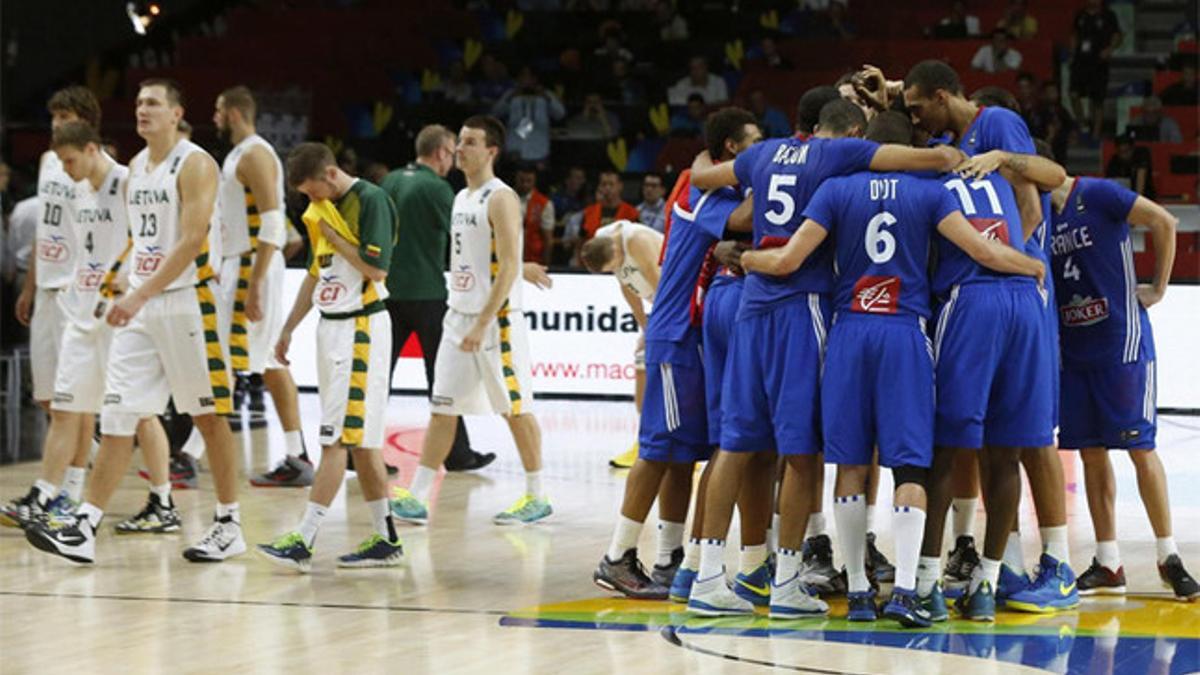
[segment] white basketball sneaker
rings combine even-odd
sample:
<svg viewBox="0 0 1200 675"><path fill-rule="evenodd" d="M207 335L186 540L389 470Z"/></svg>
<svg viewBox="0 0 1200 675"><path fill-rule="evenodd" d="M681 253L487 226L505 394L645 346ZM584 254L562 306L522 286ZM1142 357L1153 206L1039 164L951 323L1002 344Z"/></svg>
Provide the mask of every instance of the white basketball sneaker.
<svg viewBox="0 0 1200 675"><path fill-rule="evenodd" d="M811 594L809 587L801 581L799 575L795 575L781 585L776 585L772 581L769 615L773 619L795 619L826 614L829 610L827 603Z"/></svg>
<svg viewBox="0 0 1200 675"><path fill-rule="evenodd" d="M705 579L697 577L692 587L687 607L690 612L703 616L732 616L752 614L754 610L753 604L737 595L729 588L726 578L724 567L721 573Z"/></svg>
<svg viewBox="0 0 1200 675"><path fill-rule="evenodd" d="M230 516L215 518L212 525L201 540L183 552L183 558L193 562L218 562L244 553L247 549L239 523Z"/></svg>

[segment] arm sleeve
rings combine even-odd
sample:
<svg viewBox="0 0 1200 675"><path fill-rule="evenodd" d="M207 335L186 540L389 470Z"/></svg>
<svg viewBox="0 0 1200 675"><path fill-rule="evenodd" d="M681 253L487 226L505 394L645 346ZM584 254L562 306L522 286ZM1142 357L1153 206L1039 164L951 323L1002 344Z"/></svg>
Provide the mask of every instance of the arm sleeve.
<svg viewBox="0 0 1200 675"><path fill-rule="evenodd" d="M359 256L368 264L383 270L389 270L396 235L397 215L390 198L380 190L363 194L359 225L360 242L359 247Z"/></svg>
<svg viewBox="0 0 1200 675"><path fill-rule="evenodd" d="M1125 222L1138 196L1136 192L1123 187L1112 181L1099 179L1088 181L1086 185L1087 190L1083 195L1086 207L1095 209L1113 222Z"/></svg>
<svg viewBox="0 0 1200 675"><path fill-rule="evenodd" d="M839 202L841 191L840 186L841 182L836 180L825 180L818 188L804 210L802 219L811 219L828 232L836 219L836 206Z"/></svg>

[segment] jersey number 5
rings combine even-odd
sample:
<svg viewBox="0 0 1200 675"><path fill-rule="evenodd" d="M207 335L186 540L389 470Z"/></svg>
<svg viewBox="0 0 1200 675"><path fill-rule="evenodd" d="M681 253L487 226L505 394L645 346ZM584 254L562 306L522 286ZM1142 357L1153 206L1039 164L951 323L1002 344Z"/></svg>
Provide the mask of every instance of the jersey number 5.
<svg viewBox="0 0 1200 675"><path fill-rule="evenodd" d="M777 226L783 226L791 221L795 213L795 200L791 193L785 191L779 188L784 187L793 188L797 182L797 175L773 174L770 179L767 197L769 202L773 205L778 202L781 208L777 213L773 208L767 211L764 215L768 222Z"/></svg>

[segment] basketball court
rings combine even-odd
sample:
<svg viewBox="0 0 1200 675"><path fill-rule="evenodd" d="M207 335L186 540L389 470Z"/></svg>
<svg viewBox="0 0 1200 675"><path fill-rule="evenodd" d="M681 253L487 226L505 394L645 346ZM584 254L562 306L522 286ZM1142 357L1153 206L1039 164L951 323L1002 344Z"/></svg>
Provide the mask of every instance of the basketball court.
<svg viewBox="0 0 1200 675"><path fill-rule="evenodd" d="M994 625L953 620L922 631L902 630L886 620L869 627L844 621L845 601L834 599L829 618L784 622L755 618L698 619L672 603L624 600L600 590L590 582L623 490L624 472L607 468L608 458L631 443L638 422L632 402L538 401L544 435L546 485L556 514L544 524L519 529L496 527L489 519L519 494L525 481L511 438L500 419L470 419L473 444L500 457L482 472L440 477L429 527L402 529L407 561L398 569L336 570L335 557L354 548L369 528L355 480L348 479L320 532L312 574L303 576L282 571L251 554L214 566L186 563L178 553L207 525L212 484L207 472L200 476L200 490L173 493L184 518L184 532L163 536L114 535L111 525L142 506L147 488L132 470L110 507L93 567L76 566L32 549L18 529L0 528L0 673L61 671L132 672L175 670L184 672L357 671L540 673L764 673L768 667L799 673L1005 673L1047 671L1063 673L1186 673L1200 670L1200 606L1177 603L1159 582L1154 566L1154 540L1139 500L1131 464L1116 452L1118 532L1130 588L1126 598L1083 598L1079 610L1044 617L1000 611ZM1171 482L1171 502L1183 559L1200 560L1200 468L1190 454L1200 442L1200 422L1194 417L1162 416L1159 429L1160 451ZM243 481L243 522L248 545L266 542L297 524L308 494L304 489L252 489ZM396 480L405 483L416 462L429 408L422 398L392 397L386 457L402 469ZM1064 452L1074 567L1083 570L1090 560L1092 533L1078 460ZM269 427L243 433L243 477L274 463L284 455L282 433L271 410ZM19 495L35 477L37 463L27 462L0 471L0 495ZM1031 500L1022 511L1026 561L1034 562L1038 544ZM315 394L301 395L302 416L313 420L318 412ZM889 513L890 478L885 471L879 512ZM892 540L882 518L879 547L891 556ZM642 558L653 548L653 527L646 527Z"/></svg>

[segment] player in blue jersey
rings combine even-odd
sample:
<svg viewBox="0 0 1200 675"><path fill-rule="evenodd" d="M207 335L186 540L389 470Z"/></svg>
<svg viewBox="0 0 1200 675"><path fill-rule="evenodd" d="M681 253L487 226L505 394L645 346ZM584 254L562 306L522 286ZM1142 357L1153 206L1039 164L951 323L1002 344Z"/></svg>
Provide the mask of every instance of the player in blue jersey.
<svg viewBox="0 0 1200 675"><path fill-rule="evenodd" d="M741 260L747 271L786 275L798 268L828 238L832 238L837 274L833 296L834 313L821 386L822 425L826 461L838 465L834 510L848 580L849 620L874 621L878 615L865 568L866 490L874 447L878 447L880 464L892 470L895 488L892 528L897 549L895 590L883 613L907 627L926 627L947 617L944 605L937 612L921 606L916 593L916 572L925 520L925 474L932 460L934 419L934 354L924 327L931 313L927 272L931 237L935 231L978 263L1002 272L1041 278L1045 273L1044 263L979 233L966 218L958 201L939 180L909 174L863 172L824 181L804 210L805 221L784 247L746 253ZM866 138L885 143L910 144L912 125L900 113L884 112L873 119Z"/></svg>
<svg viewBox="0 0 1200 675"><path fill-rule="evenodd" d="M985 474L998 490L987 490L990 499L984 557L980 564L990 573L973 572L967 590L978 591L981 580L988 581L988 597L979 597L976 618L988 619L996 597L1021 596L1009 607L1042 612L1073 607L1078 601L1070 566L1066 524L1065 481L1053 444L1054 404L1056 397L1057 352L1053 342L1053 321L1044 298L1039 309L1031 305L1003 320L1040 323L1030 344L1022 346L1024 374L1004 379L999 390L985 391L995 383L984 373L986 362L960 354L949 357L970 367L943 384L939 365L939 444L953 458L955 450L982 448L985 438L976 432L960 433L990 419L986 453L979 458L992 464ZM1026 125L1016 113L1001 107L981 107L964 97L956 72L942 61L924 61L913 68L905 79L905 102L914 121L932 135L949 134L965 153L973 156L999 149L1028 159L1034 150ZM1019 462L1024 459L1037 507L1044 551L1037 579L1030 583L1024 574L1023 562L1012 562L1022 569L1001 571L1000 559L1019 559L1020 537L1010 535L1019 507ZM1035 187L1052 190L1058 183L1027 184L1008 168L1022 208L1022 228L1013 228L1012 235L1017 245L1025 247L1043 218ZM926 579L940 563L941 527L945 515L940 503L948 497L935 478L931 511L922 561ZM977 323L974 330L960 320L958 343L975 347L989 338ZM1028 392L1023 404L1005 414L1005 401L1017 402L1022 391ZM995 429L1006 416L1012 422L1009 429ZM965 479L960 470L958 480L971 479L970 461ZM935 477L944 474L935 461ZM949 407L941 411L943 399Z"/></svg>
<svg viewBox="0 0 1200 675"><path fill-rule="evenodd" d="M711 247L722 238L732 215L744 199L733 187L703 192L693 187L688 202L690 210L676 208L646 334L647 380L639 429L639 456L627 478L622 506L609 548L592 577L597 585L633 598L665 599L674 577L686 554L667 566L656 566L652 575L645 574L637 555L637 543L644 521L665 480L672 484L670 503L660 504L660 518L679 530L672 536L682 542L695 462L709 459L713 446L709 443L700 329L692 317L693 298L702 269ZM762 136L754 116L741 108L727 108L712 114L706 124L706 139L712 151L727 159L757 142Z"/></svg>
<svg viewBox="0 0 1200 675"><path fill-rule="evenodd" d="M1156 203L1108 180L1070 177L1053 193L1052 274L1058 293L1063 369L1060 446L1082 452L1089 507L1098 544L1091 566L1078 580L1080 594L1122 594L1125 589L1125 577L1117 545L1113 504L1116 485L1107 449L1126 449L1136 469L1139 490L1157 541L1158 572L1163 582L1169 584L1178 598L1191 601L1200 597L1200 586L1184 569L1173 537L1165 471L1155 449L1156 418L1155 397L1155 349L1147 308L1160 301L1166 292L1175 256L1177 218ZM1154 277L1151 285L1138 285L1134 268L1130 226L1147 228L1151 232L1155 256Z"/></svg>
<svg viewBox="0 0 1200 675"><path fill-rule="evenodd" d="M828 294L832 287L832 267L828 247L823 247L795 272L782 278L751 273L744 283L742 301L731 341L723 398L721 451L714 463L705 504L700 570L689 601L689 610L708 616L752 612L752 605L727 588L723 563L724 548L735 499L754 455L774 449L786 460L779 500L780 526L775 579L771 585L771 615L788 618L827 611L827 605L812 598L799 578L800 554L817 473L823 469L816 459L820 448L819 376L828 314ZM919 149L880 145L856 138L867 125L861 110L851 102L836 100L824 105L814 134L809 140L775 139L758 144L738 156L737 160L705 168L693 167L693 186L710 189L737 184L753 190L755 249L783 245L800 224L802 211L823 179L865 170L948 170L959 162L962 153L952 148Z"/></svg>

